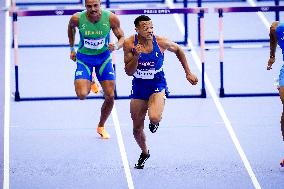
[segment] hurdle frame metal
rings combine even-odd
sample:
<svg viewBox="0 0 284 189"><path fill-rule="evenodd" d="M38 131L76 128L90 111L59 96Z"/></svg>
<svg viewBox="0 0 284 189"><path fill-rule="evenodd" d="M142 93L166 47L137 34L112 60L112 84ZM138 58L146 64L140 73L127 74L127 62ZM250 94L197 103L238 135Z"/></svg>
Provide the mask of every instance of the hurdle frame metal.
<svg viewBox="0 0 284 189"><path fill-rule="evenodd" d="M71 100L78 99L78 97L74 96L50 97L20 97L19 84L19 75L18 56L18 52L19 44L18 46L17 27L18 16L54 16L71 15L77 12L82 11L82 9L50 10L21 10L11 9L10 14L13 18L13 41L14 53L15 75L15 96L14 101L29 101L52 100ZM118 15L135 14L139 15L140 14L200 14L202 18L202 24L200 25L202 33L201 35L204 36L203 32L204 32L204 21L203 23L204 13L208 12L208 8L182 8L174 9L162 8L157 9L141 9L111 10L111 11ZM204 37L200 39L203 40L203 45L200 49L200 53L202 62L202 80L201 93L198 95L169 95L168 98L206 98L205 82L204 75L205 70L204 53L205 49L204 48ZM115 99L129 99L129 96L118 96L115 88ZM103 96L88 96L87 99L103 99ZM113 65L115 69L115 64L113 64Z"/></svg>
<svg viewBox="0 0 284 189"><path fill-rule="evenodd" d="M19 44L18 48L35 48L42 47L40 48L49 47L69 47L69 44ZM188 14L191 14L189 13L177 13L180 14L184 14L184 34L183 41L174 41L179 44L186 45L188 44ZM22 12L22 14L24 14L24 12L28 12L30 11L36 13L40 14L38 16L47 16L49 15L44 15L49 13L52 14L51 12L55 10L42 10L37 11L27 10L18 10L18 12ZM56 14L54 15L61 15L61 12L64 11L64 9L58 9ZM85 9L81 8L83 9L65 9L65 12L68 10L70 10L72 14L72 10L74 10L81 11ZM38 15L31 15L27 14L27 15L17 15L17 17L20 16L36 16ZM42 12L47 12L42 15L39 13L38 13L39 11ZM163 9L170 9L168 8L159 8L156 10ZM185 3L184 8L187 8L187 4L186 5ZM116 12L118 11L113 9L113 10L111 11ZM147 10L148 9L144 9L142 10ZM203 8L204 10L207 8ZM182 9L183 8L179 9L182 10ZM142 12L141 12L142 14L144 13ZM125 10L127 10L126 8ZM131 10L130 8L129 10ZM141 10L143 9L139 9ZM197 12L196 14L198 14Z"/></svg>
<svg viewBox="0 0 284 189"><path fill-rule="evenodd" d="M282 7L280 6L279 5L279 0L274 0L275 6L263 6L247 7L248 12L275 12L275 20L278 21L280 20L279 13L279 11L277 7ZM245 43L262 42L269 42L269 39L240 39L236 40L232 39L231 39L224 40L224 43ZM217 40L205 40L205 43L208 44L212 44L219 43L219 41ZM270 10L266 11L267 7ZM249 11L252 10L254 11ZM245 12L247 11L242 11ZM273 8L274 7L276 8ZM253 9L250 9L251 8ZM198 39L199 41L199 38Z"/></svg>
<svg viewBox="0 0 284 189"><path fill-rule="evenodd" d="M54 2L24 2L20 2L15 5L19 6L44 6L55 5L53 6L60 5L82 5L84 4L84 0L80 0L77 2L58 2L60 1ZM111 0L106 0L101 2L103 3L101 4L106 4L106 7L109 8L111 4L121 4L138 3L145 3L145 1L135 1L137 2L129 1L117 1L111 2ZM148 3L163 3L166 1L164 0L154 0L147 2Z"/></svg>
<svg viewBox="0 0 284 189"><path fill-rule="evenodd" d="M259 6L257 7L217 7L213 10L219 15L219 53L220 73L220 84L219 97L256 97L273 96L277 96L280 94L276 93L225 93L224 82L224 60L223 62L224 54L224 46L223 25L223 13L227 13L250 12L267 12L278 11L282 11L284 10L284 6L270 6L262 7L264 6Z"/></svg>
<svg viewBox="0 0 284 189"><path fill-rule="evenodd" d="M75 2L32 2L34 3L30 2L18 2L17 1L16 6L42 6L57 5L83 5L83 0L78 0L78 2L73 1Z"/></svg>
<svg viewBox="0 0 284 189"><path fill-rule="evenodd" d="M246 0L230 0L226 1L222 0L183 0L181 1L177 0L172 1L175 3L182 3L187 6L188 2L192 2L191 3L195 2L197 3L197 7L202 7L202 3L204 2L208 3L223 2L246 2ZM240 40L224 40L224 43L238 43L245 42L243 43L254 42L268 42L268 39L242 39ZM197 35L198 45L200 45L200 31L199 27L200 23L200 18L199 15L197 19L198 27L198 31ZM205 43L208 44L212 44L219 43L219 41L217 40L205 40ZM275 19L276 21L280 21L279 13L280 12L276 10L275 13ZM280 0L272 0L270 1L274 1L275 6L279 6L280 2ZM259 1L265 1L263 0L256 0Z"/></svg>

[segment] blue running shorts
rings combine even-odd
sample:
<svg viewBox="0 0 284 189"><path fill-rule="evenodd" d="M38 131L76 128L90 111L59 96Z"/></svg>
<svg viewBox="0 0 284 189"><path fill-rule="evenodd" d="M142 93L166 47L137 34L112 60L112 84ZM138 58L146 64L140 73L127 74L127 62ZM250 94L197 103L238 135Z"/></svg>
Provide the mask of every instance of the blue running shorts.
<svg viewBox="0 0 284 189"><path fill-rule="evenodd" d="M141 84L139 85L133 85L132 88L130 98L134 99L149 100L150 96L155 93L162 92L160 91L165 90L165 92L166 98L169 94L167 86L159 84L145 85Z"/></svg>
<svg viewBox="0 0 284 189"><path fill-rule="evenodd" d="M78 79L86 79L92 81L92 76L93 68L95 68L96 78L97 76L98 81L111 80L115 80L115 74L112 62L110 51L106 51L98 55L87 55L77 52L77 57L76 55L77 61L77 68L75 72L75 80Z"/></svg>

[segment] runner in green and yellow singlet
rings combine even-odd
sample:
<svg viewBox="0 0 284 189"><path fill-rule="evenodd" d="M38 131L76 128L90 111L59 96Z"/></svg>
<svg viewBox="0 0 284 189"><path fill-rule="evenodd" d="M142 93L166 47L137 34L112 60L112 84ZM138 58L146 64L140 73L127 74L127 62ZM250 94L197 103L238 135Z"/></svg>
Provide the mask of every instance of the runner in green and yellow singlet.
<svg viewBox="0 0 284 189"><path fill-rule="evenodd" d="M68 25L68 35L70 47L70 58L78 64L75 73L75 90L78 98L82 100L86 98L91 89L92 76L93 68L95 68L95 74L103 89L105 99L101 109L100 122L99 120L97 131L104 140L110 137L104 128L105 123L111 112L113 107L114 101L115 75L112 63L111 54L112 51L120 49L122 47L124 40L124 33L120 27L120 23L119 19L116 15L109 11L101 9L101 0L85 0L85 4L86 10L74 14L71 18ZM80 40L77 52L74 47L76 28L79 30ZM109 42L110 36L110 30L112 30L118 41L114 44Z"/></svg>

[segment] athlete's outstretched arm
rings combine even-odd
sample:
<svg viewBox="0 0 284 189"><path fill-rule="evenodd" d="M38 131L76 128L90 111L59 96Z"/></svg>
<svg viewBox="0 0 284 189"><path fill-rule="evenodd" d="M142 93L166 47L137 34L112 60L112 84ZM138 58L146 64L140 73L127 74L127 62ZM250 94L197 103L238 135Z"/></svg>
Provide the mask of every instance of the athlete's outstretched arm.
<svg viewBox="0 0 284 189"><path fill-rule="evenodd" d="M272 69L272 65L275 61L275 54L278 40L277 39L276 33L276 29L279 23L280 22L276 21L271 24L269 36L270 36L270 57L268 61L267 70L268 70Z"/></svg>
<svg viewBox="0 0 284 189"><path fill-rule="evenodd" d="M197 77L190 71L188 63L184 52L180 45L171 41L166 38L157 36L157 40L160 47L162 51L167 50L171 51L171 52L175 53L180 62L181 63L186 75L187 80L193 85L196 85L198 81Z"/></svg>
<svg viewBox="0 0 284 189"><path fill-rule="evenodd" d="M118 17L114 13L110 13L110 27L111 27L114 34L118 40L118 42L114 44L115 43L110 43L109 46L109 48L111 51L120 49L123 45L124 41L124 33L120 26L120 22Z"/></svg>
<svg viewBox="0 0 284 189"><path fill-rule="evenodd" d="M76 12L70 19L68 26L68 36L70 48L71 52L70 50L70 59L73 59L71 60L76 61L76 53L74 48L75 38L76 31L76 27L78 27L79 18Z"/></svg>

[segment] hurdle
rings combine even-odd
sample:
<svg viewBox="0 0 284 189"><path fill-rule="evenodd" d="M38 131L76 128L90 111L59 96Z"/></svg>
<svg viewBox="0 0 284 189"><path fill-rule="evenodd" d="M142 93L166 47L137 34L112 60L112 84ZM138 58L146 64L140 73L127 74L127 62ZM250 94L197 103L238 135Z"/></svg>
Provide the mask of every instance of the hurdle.
<svg viewBox="0 0 284 189"><path fill-rule="evenodd" d="M57 6L66 5L84 5L84 0L79 0L75 1L59 1L41 2L19 2L15 5L20 6L46 6L53 5ZM106 0L101 2L103 3L101 4L105 4L107 8L110 8L110 5L113 4L121 4L138 3L145 3L145 1L143 0L136 0L135 2L131 1L132 0L126 1L120 0L111 2L111 0ZM148 1L147 3L165 3L165 0L150 0L152 1Z"/></svg>
<svg viewBox="0 0 284 189"><path fill-rule="evenodd" d="M275 6L257 6L244 8L244 10L242 11L242 7L239 8L241 9L234 11L230 11L228 12L275 12L275 20L278 21L280 20L279 13L281 7L280 5L279 7L279 1L281 0L273 0ZM248 43L265 42L269 42L269 39L231 39L228 39L224 40L224 43ZM205 43L208 44L215 44L220 42L217 40L205 40ZM200 1L200 7L202 7L202 0L198 0L199 3ZM273 7L278 7L280 8L280 9L277 8L274 9ZM198 37L198 41L200 41L199 36ZM260 1L262 0L258 0L256 1ZM251 8L253 9L250 9ZM216 13L216 10L215 11Z"/></svg>
<svg viewBox="0 0 284 189"><path fill-rule="evenodd" d="M19 62L18 53L18 49L20 46L18 43L18 38L17 25L18 17L31 16L60 16L73 15L74 13L82 11L84 9L62 9L40 10L22 10L10 9L10 15L13 19L13 45L14 49L15 81L15 92L14 101L28 101L51 100L68 100L79 99L75 96L64 96L60 97L56 96L52 97L20 97L19 84L19 71L18 60ZM179 8L175 9L163 8L157 9L136 9L114 10L109 10L118 15L128 15L135 14L133 15L150 14L202 14L202 23L200 26L202 32L204 31L204 26L203 21L204 13L208 12L208 8ZM206 95L204 77L205 68L204 61L204 44L200 49L200 53L202 61L202 80L201 93L197 95L169 95L168 98L206 98ZM129 99L129 96L118 96L115 89L115 99ZM90 96L86 99L103 99L103 96ZM62 45L53 45L48 47L62 47ZM38 46L29 46L32 47L40 47ZM186 22L185 28L187 28L187 24ZM204 37L202 39L204 42ZM202 33L202 37L204 34ZM115 63L114 68L115 70Z"/></svg>
<svg viewBox="0 0 284 189"><path fill-rule="evenodd" d="M148 4L152 3L150 4L155 3L165 3L165 0L147 0L149 1L142 0L138 0L134 1L130 0L106 0L101 2L106 4L106 8L110 8L111 6L111 4L131 4L136 3L134 4L145 3L150 3Z"/></svg>
<svg viewBox="0 0 284 189"><path fill-rule="evenodd" d="M83 0L78 0L76 1L59 1L41 2L19 2L15 5L20 6L47 6L54 5L56 6L61 5L82 5L84 4ZM145 0L139 0L133 1L129 0L129 1L118 0L116 1L106 0L101 2L103 3L101 4L105 4L107 8L110 8L110 5L113 4L122 4L139 3L145 3ZM165 0L150 0L146 2L149 3L165 3Z"/></svg>
<svg viewBox="0 0 284 189"><path fill-rule="evenodd" d="M187 4L188 2L193 3L197 3L197 7L202 7L203 5L201 4L205 3L209 3L224 2L245 2L248 0L174 0L174 3L182 3ZM238 40L228 39L229 40L224 40L224 43L234 43L247 42L245 43L252 42L268 42L268 39L242 39ZM219 41L217 40L205 40L205 43L208 44L212 44L219 43ZM199 46L201 44L200 37L200 30L198 29L197 37ZM278 20L279 22L279 11L275 11L275 20ZM278 6L279 4L279 0L270 0L275 2L275 6ZM198 17L197 20L198 25L197 28L201 28L199 27L200 23L200 17ZM256 1L260 1L262 0L258 0Z"/></svg>
<svg viewBox="0 0 284 189"><path fill-rule="evenodd" d="M219 17L219 50L220 70L220 86L219 97L254 97L273 96L277 96L280 94L276 93L234 93L236 94L225 93L224 82L224 60L223 62L224 56L224 46L223 25L223 13L228 13L249 12L267 12L278 11L282 11L284 10L284 6L261 6L257 7L218 7L213 10L217 13L218 13Z"/></svg>
<svg viewBox="0 0 284 189"><path fill-rule="evenodd" d="M51 2L18 2L17 1L16 6L44 6L57 5L55 6L61 5L59 6L64 5L83 5L83 0L79 0L75 1L63 1L59 2L61 1L54 2L50 1Z"/></svg>
<svg viewBox="0 0 284 189"><path fill-rule="evenodd" d="M194 10L190 11L186 11L187 6L186 8L174 9L165 8L151 9L137 9L139 13L144 14L184 14L184 36L182 41L174 41L179 44L186 45L188 44L188 21L187 14L198 14L205 10L208 12L208 8L200 8L200 12L195 12ZM83 9L79 9L75 8L77 9L65 9L35 10L29 10L21 9L17 11L16 17L35 16L62 16L71 15L75 13L77 12L75 11L81 11L85 9L81 8ZM42 47L40 48L49 47L69 47L69 44L19 44L18 45L19 48L35 48ZM118 10L112 9L108 9L111 11L117 14ZM130 13L135 9L125 9L126 11L128 10L131 12L128 14L137 14L135 13ZM163 12L163 10L170 10L170 12ZM191 9L195 9L193 8L189 8L189 10ZM10 15L14 14L10 12ZM125 13L121 14L125 16ZM16 20L19 18L15 18ZM176 10L178 11L173 11Z"/></svg>

